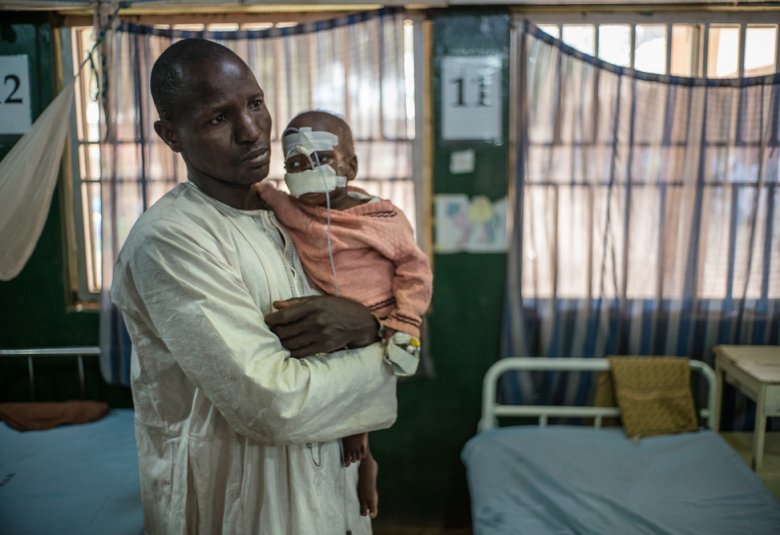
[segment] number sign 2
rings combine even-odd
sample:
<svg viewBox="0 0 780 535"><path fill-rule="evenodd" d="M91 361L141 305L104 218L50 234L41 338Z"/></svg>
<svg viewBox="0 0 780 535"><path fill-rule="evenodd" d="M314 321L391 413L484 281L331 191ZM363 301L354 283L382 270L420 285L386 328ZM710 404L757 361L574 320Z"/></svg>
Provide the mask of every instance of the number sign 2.
<svg viewBox="0 0 780 535"><path fill-rule="evenodd" d="M30 130L31 124L31 109L28 56L24 55L0 56L0 134L23 134Z"/></svg>
<svg viewBox="0 0 780 535"><path fill-rule="evenodd" d="M441 85L442 140L477 140L500 143L502 139L502 99L501 82L502 62L500 56L446 56L442 58Z"/></svg>

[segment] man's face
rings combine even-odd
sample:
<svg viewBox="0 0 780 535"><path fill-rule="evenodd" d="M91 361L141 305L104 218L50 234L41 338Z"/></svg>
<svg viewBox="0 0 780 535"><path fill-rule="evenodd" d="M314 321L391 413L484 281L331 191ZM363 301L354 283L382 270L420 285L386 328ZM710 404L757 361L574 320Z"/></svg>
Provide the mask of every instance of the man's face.
<svg viewBox="0 0 780 535"><path fill-rule="evenodd" d="M264 94L248 67L237 58L227 57L219 60L208 60L189 66L184 75L184 90L171 124L175 133L176 143L167 143L176 151L181 153L187 165L189 174L197 181L213 181L224 184L249 185L258 182L267 176L269 171L271 118L264 100Z"/></svg>

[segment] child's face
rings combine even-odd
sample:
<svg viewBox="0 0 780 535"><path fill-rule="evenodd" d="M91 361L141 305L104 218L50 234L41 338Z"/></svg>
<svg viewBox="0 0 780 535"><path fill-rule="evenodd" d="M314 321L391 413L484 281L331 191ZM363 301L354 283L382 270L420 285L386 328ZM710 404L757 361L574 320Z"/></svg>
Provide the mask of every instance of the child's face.
<svg viewBox="0 0 780 535"><path fill-rule="evenodd" d="M338 176L346 177L347 181L353 179L355 172L350 160L355 158L350 150L346 149L342 143L338 143L330 148L321 148L304 155L299 149L297 154L291 154L285 161L285 171L290 175L326 165L330 166ZM346 185L337 185L334 190L329 192L329 197L324 193L305 193L297 197L303 202L313 206L327 206L329 200L331 205L336 204L347 195ZM289 132L297 132L301 128L310 127L314 133L318 131L339 135L337 129L324 124L297 124L294 128L288 127Z"/></svg>
<svg viewBox="0 0 780 535"><path fill-rule="evenodd" d="M289 158L285 162L285 168L288 174L293 174L311 169L319 165L330 165L336 172L336 176L344 176L340 170L343 166L340 162L340 154L336 147L334 150L326 150L316 151L310 154L308 158L302 154L295 155ZM337 187L329 193L329 197L324 193L306 193L299 196L299 200L309 205L326 207L329 200L331 204L340 199L347 194L346 187L335 186Z"/></svg>

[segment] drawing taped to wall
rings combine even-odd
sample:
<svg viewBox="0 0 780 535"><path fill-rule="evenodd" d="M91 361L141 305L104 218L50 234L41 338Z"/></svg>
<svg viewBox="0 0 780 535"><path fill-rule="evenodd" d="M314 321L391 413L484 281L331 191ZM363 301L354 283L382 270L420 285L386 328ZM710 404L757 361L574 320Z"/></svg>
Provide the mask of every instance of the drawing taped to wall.
<svg viewBox="0 0 780 535"><path fill-rule="evenodd" d="M470 198L464 194L443 194L435 196L435 252L440 253L455 253L459 252L482 253L501 253L506 251L506 197L493 201L484 196L477 196Z"/></svg>

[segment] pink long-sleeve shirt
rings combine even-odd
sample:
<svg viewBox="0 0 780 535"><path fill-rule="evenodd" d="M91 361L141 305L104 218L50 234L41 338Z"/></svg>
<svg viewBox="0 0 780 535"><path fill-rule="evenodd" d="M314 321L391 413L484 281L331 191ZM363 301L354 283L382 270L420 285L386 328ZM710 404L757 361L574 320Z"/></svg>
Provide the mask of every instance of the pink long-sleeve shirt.
<svg viewBox="0 0 780 535"><path fill-rule="evenodd" d="M344 210L330 210L330 235L336 274L335 280L328 253L328 210L323 207L307 205L270 184L262 182L256 187L263 200L275 213L295 244L298 254L311 281L325 293L351 298L365 305L389 328L419 337L422 318L430 303L432 292L432 273L428 259L415 242L411 225L401 210L387 200L377 200ZM362 195L370 195L358 188L350 187L348 191Z"/></svg>

